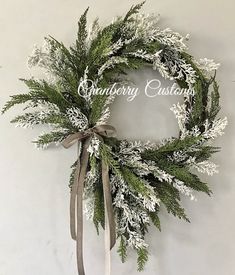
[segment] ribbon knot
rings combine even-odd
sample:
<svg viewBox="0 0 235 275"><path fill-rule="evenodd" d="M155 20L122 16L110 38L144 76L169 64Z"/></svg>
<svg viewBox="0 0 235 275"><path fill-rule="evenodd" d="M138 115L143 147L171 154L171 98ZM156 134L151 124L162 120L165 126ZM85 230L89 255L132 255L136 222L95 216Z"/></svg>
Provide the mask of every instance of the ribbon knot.
<svg viewBox="0 0 235 275"><path fill-rule="evenodd" d="M101 139L103 138L101 137L111 137L115 136L116 132L116 130L113 126L104 124L105 125L100 125L87 129L83 131L77 132L68 136L67 138L62 141L62 145L66 148L68 148L72 146L76 141L80 141L86 138L90 137L95 134Z"/></svg>
<svg viewBox="0 0 235 275"><path fill-rule="evenodd" d="M70 201L70 230L72 239L76 240L77 252L77 263L78 271L79 275L85 275L83 260L83 195L84 185L89 159L89 154L88 149L93 135L96 135L99 139L103 140L103 137L111 137L115 135L116 131L114 127L110 125L98 125L83 131L72 134L62 141L62 145L67 148L71 147L75 143L84 141L84 142L80 159L77 160L77 165L75 170L74 181L71 192ZM110 251L115 244L116 240L116 229L114 216L112 203L112 199L110 187L109 174L109 168L107 163L102 159L102 181L104 197L105 211L105 233L106 255L106 274L110 274Z"/></svg>

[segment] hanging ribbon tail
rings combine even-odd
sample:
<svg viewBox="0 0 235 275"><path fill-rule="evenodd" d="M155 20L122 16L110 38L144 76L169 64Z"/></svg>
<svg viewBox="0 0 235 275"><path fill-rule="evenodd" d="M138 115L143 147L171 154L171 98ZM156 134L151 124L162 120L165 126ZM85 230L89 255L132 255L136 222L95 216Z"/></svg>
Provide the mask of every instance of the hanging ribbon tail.
<svg viewBox="0 0 235 275"><path fill-rule="evenodd" d="M104 275L111 275L111 258L110 241L110 233L109 222L108 218L107 211L105 211L105 230L104 234L105 242L105 271ZM106 210L106 206L105 204L105 208Z"/></svg>
<svg viewBox="0 0 235 275"><path fill-rule="evenodd" d="M111 250L114 246L116 242L116 229L115 220L112 203L112 199L110 187L109 174L109 170L108 165L104 162L106 161L102 160L102 176L103 188L105 204L105 213L107 213L108 225L107 227L105 223L105 230L108 227L110 239L110 245L109 249Z"/></svg>
<svg viewBox="0 0 235 275"><path fill-rule="evenodd" d="M85 275L85 273L83 261L83 197L84 183L87 170L89 157L89 153L87 150L90 143L90 138L89 138L85 140L82 151L80 167L80 171L78 179L77 198L77 236L76 240L77 244L77 263L78 271L79 275Z"/></svg>
<svg viewBox="0 0 235 275"><path fill-rule="evenodd" d="M76 202L78 191L78 186L80 170L80 160L78 159L77 161L75 173L74 178L74 183L73 183L71 192L70 197L70 231L72 239L75 240L77 239L76 232Z"/></svg>

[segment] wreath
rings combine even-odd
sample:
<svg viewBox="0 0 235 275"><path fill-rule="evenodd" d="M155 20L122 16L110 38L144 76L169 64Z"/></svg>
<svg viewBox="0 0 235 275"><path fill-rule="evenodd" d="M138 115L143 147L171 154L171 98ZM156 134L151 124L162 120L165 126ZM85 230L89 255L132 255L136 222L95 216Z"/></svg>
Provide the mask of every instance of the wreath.
<svg viewBox="0 0 235 275"><path fill-rule="evenodd" d="M125 16L119 17L106 27L101 28L97 19L88 32L87 27L87 9L80 18L78 24L78 31L75 43L69 47L51 37L46 37L44 46L35 48L27 63L32 67L37 65L45 71L45 78L41 80L35 78L21 79L29 89L28 93L13 95L3 108L3 113L17 104L25 104L25 112L12 120L18 126L29 128L39 124L49 125L49 132L43 133L34 142L38 148L44 149L53 144L69 147L74 143L78 143L78 159L74 162L69 185L71 189L70 220L71 234L77 243L78 270L80 275L84 274L82 249L83 243L83 212L93 221L98 233L101 228L105 229L107 260L109 256L109 251L118 240L117 250L123 263L127 257L128 248L133 248L137 253L138 271L142 270L148 258L148 245L145 241L145 236L151 223L161 230L159 216L160 207L164 205L168 212L181 219L189 221L180 202L182 194L194 200L194 192L201 191L211 196L211 191L206 183L202 182L195 171L211 175L217 172L217 166L209 160L214 153L219 151L219 147L213 147L209 141L223 134L227 122L227 118L216 118L220 109L218 85L215 78L215 72L219 65L208 59L195 60L187 51L186 38L170 29L160 29L158 25L158 17L139 13L142 3L131 7ZM115 100L115 95L105 93L97 94L90 92L99 89L104 89L116 83L120 84L128 81L126 75L129 70L137 70L151 64L153 69L158 71L163 78L175 81L178 87L192 91L183 97L183 104L174 104L171 109L175 114L179 127L179 135L156 142L146 142L118 139L115 128L108 124L111 103ZM110 267L108 263L105 271L110 272Z"/></svg>

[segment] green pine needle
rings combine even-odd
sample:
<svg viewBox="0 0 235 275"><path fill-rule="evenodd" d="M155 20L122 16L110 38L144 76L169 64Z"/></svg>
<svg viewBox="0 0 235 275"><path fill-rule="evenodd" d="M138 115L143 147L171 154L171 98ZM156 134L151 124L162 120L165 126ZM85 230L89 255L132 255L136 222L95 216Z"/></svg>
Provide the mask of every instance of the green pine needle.
<svg viewBox="0 0 235 275"><path fill-rule="evenodd" d="M124 18L124 22L129 20L133 15L138 14L140 10L145 3L147 1L144 1L136 5L131 6L130 10L129 10Z"/></svg>
<svg viewBox="0 0 235 275"><path fill-rule="evenodd" d="M159 231L161 231L161 225L160 220L158 216L157 212L150 212L148 213L151 220L153 224L156 228L158 228Z"/></svg>
<svg viewBox="0 0 235 275"><path fill-rule="evenodd" d="M18 95L14 95L10 97L12 98L8 101L6 103L2 109L2 114L3 114L7 111L14 106L18 104L23 104L34 99L33 98L30 94L20 94Z"/></svg>
<svg viewBox="0 0 235 275"><path fill-rule="evenodd" d="M137 250L137 256L138 254L137 260L138 270L139 272L144 270L144 268L148 260L148 252L146 248L141 248Z"/></svg>
<svg viewBox="0 0 235 275"><path fill-rule="evenodd" d="M121 260L123 264L126 260L127 256L127 245L125 239L126 238L122 236L121 235L120 240L119 246L117 251L121 259Z"/></svg>

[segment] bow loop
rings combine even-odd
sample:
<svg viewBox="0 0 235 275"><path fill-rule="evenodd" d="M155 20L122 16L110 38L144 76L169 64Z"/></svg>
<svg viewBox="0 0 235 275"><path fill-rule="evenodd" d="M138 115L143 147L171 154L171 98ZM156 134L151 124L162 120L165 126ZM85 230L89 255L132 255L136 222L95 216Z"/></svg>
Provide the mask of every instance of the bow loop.
<svg viewBox="0 0 235 275"><path fill-rule="evenodd" d="M77 132L73 134L71 134L62 141L62 143L63 147L67 149L68 148L72 146L76 141L80 141L84 139L92 136L95 134L102 137L114 137L116 134L116 130L113 126L105 124L101 125L98 125L88 129L84 131Z"/></svg>

